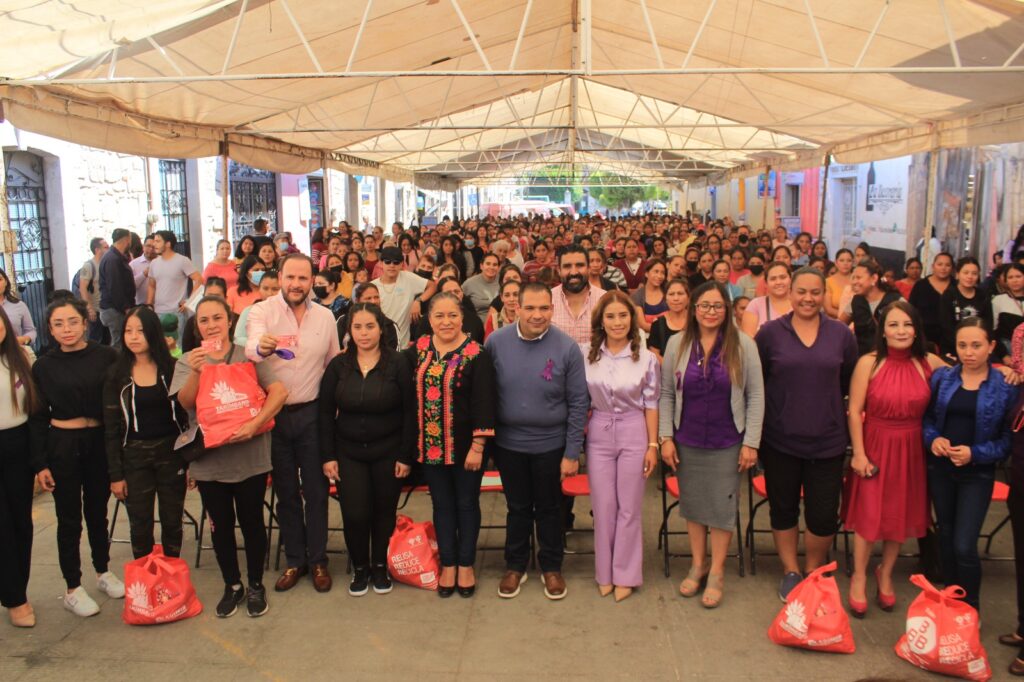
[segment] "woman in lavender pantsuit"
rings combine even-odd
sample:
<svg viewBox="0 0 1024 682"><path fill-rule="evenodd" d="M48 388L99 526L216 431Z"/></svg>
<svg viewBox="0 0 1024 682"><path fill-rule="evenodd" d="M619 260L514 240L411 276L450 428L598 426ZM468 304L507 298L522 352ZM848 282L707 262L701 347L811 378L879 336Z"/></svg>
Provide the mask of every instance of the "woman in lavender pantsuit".
<svg viewBox="0 0 1024 682"><path fill-rule="evenodd" d="M635 307L624 293L613 291L604 295L591 315L591 344L583 346L587 380L592 409L586 443L586 451L594 519L596 576L600 594L605 597L614 591L616 601L625 600L642 581L642 513L644 484L657 464L658 403L660 391L660 370L657 357L641 344Z"/></svg>

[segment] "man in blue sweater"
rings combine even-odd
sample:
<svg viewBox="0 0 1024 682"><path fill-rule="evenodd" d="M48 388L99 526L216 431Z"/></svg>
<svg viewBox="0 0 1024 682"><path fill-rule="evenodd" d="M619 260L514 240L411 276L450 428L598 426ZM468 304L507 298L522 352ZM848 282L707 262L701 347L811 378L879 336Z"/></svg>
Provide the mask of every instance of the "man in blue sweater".
<svg viewBox="0 0 1024 682"><path fill-rule="evenodd" d="M493 358L498 386L496 457L508 506L505 557L507 570L499 586L499 597L514 598L525 580L530 550L530 538L535 522L539 549L538 558L543 578L545 595L554 601L566 596L566 584L561 574L563 554L561 480L577 473L589 402L583 354L572 338L551 325L553 307L551 290L543 283L527 283L520 291L519 322L499 329L488 338L486 346Z"/></svg>

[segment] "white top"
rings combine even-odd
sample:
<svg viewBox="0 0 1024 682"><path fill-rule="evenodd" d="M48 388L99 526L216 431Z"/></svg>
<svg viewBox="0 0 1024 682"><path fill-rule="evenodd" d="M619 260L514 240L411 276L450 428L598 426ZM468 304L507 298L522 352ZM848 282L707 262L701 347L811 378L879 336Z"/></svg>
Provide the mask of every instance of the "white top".
<svg viewBox="0 0 1024 682"><path fill-rule="evenodd" d="M399 271L396 282L391 284L385 284L380 277L371 282L378 288L381 298L381 307L384 314L395 323L398 334L398 346L400 350L408 346L410 330L410 309L414 300L423 293L427 285L427 280L407 271Z"/></svg>
<svg viewBox="0 0 1024 682"><path fill-rule="evenodd" d="M133 273L136 290L136 296L135 301L137 306L146 303L147 296L148 280L146 272L151 262L143 255L130 261L129 265Z"/></svg>
<svg viewBox="0 0 1024 682"><path fill-rule="evenodd" d="M0 359L0 430L15 428L24 424L28 421L28 413L25 405L26 397L26 390L23 384L19 381L15 389L15 396L19 410L15 412L10 386L11 372L4 359ZM28 356L30 365L34 362L35 356L29 347L23 347Z"/></svg>
<svg viewBox="0 0 1024 682"><path fill-rule="evenodd" d="M191 274L197 271L191 260L180 254L175 253L169 260L160 255L150 263L149 278L156 282L156 289L154 303L154 311L159 314L178 313L179 305L186 299L187 282Z"/></svg>

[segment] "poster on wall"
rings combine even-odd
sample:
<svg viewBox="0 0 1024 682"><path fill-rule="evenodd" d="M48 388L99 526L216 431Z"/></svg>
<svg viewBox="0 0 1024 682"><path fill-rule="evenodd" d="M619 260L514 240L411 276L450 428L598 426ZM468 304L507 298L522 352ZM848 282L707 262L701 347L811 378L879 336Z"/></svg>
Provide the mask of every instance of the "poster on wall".
<svg viewBox="0 0 1024 682"><path fill-rule="evenodd" d="M901 158L871 163L866 170L867 177L862 185L863 196L858 203L865 208L859 212L859 225L862 239L873 247L904 252L906 245L907 197L909 157ZM862 165L860 172L865 172Z"/></svg>
<svg viewBox="0 0 1024 682"><path fill-rule="evenodd" d="M776 171L769 171L767 178L767 196L770 198L774 198L776 193ZM766 189L765 184L765 174L758 174L757 184L758 182L758 198L764 198Z"/></svg>

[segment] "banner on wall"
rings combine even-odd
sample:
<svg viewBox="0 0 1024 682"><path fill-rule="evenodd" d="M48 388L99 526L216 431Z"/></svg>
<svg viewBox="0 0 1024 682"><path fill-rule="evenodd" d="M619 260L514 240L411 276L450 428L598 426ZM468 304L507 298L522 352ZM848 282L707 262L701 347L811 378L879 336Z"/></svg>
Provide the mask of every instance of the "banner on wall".
<svg viewBox="0 0 1024 682"><path fill-rule="evenodd" d="M859 212L859 221L862 238L875 248L904 251L906 246L907 194L909 166L910 157L899 158L870 164L862 188L863 195L857 203L865 209Z"/></svg>
<svg viewBox="0 0 1024 682"><path fill-rule="evenodd" d="M774 198L776 194L776 172L773 170L768 173L767 177L767 189L765 184L765 174L763 173L758 175L758 198L761 199L765 198L766 188L768 198Z"/></svg>

